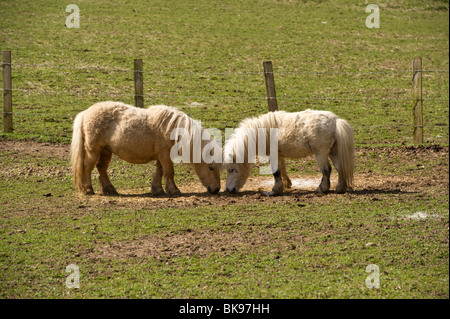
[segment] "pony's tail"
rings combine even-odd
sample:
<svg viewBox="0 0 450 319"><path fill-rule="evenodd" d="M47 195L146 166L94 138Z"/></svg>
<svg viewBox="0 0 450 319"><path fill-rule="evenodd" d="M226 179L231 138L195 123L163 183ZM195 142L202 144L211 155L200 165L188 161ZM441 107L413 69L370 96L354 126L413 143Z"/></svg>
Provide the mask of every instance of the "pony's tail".
<svg viewBox="0 0 450 319"><path fill-rule="evenodd" d="M72 167L73 181L75 188L81 192L85 191L84 190L83 183L84 164L85 154L85 150L83 128L83 120L84 112L80 112L76 117L74 121L73 127L73 131L71 147L71 163Z"/></svg>
<svg viewBox="0 0 450 319"><path fill-rule="evenodd" d="M354 137L352 129L346 120L342 119L337 119L336 124L337 156L338 154L339 168L339 173L343 179L347 188L352 187L353 183L354 159Z"/></svg>

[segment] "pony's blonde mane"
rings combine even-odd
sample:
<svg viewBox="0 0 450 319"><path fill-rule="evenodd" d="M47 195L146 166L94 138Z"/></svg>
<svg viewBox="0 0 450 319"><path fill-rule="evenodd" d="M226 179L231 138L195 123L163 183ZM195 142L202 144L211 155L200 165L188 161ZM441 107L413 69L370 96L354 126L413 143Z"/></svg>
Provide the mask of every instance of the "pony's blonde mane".
<svg viewBox="0 0 450 319"><path fill-rule="evenodd" d="M213 137L208 141L202 139L202 134L205 129L201 127L201 122L193 119L183 112L174 107L163 105L155 105L148 108L148 109L157 124L158 129L169 139L172 132L175 130L176 136L179 136L179 129L185 129L189 134L189 145L191 152L191 158L193 155L194 139L200 138L201 144L201 148L203 149L204 144L211 142L216 143ZM174 145L176 142L174 139L173 141Z"/></svg>
<svg viewBox="0 0 450 319"><path fill-rule="evenodd" d="M190 134L191 141L195 133L201 132L203 129L201 126L200 122L193 119L183 112L174 107L163 105L153 105L155 106L150 106L148 110L151 112L157 124L157 128L165 134L170 136L171 132L175 130L183 128L187 130Z"/></svg>

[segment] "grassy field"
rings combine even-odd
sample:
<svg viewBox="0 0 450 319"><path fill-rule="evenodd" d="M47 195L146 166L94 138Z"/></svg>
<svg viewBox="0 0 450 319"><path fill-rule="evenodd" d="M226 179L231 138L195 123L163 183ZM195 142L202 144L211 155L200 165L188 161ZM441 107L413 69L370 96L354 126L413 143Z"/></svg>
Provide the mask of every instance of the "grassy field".
<svg viewBox="0 0 450 319"><path fill-rule="evenodd" d="M112 179L121 196L79 196L72 190L65 145L5 142L8 147L2 147L1 196L2 213L1 218L0 293L3 298L91 298L95 297L158 298L448 298L448 148L395 148L359 149L355 191L344 195L332 194L317 197L311 187L295 188L276 198L270 198L261 194L260 189L269 190L271 177L253 177L241 194L234 196L223 194L208 196L195 180L179 180L182 175L194 178L180 165L176 169L183 196L155 198L149 194L149 178L153 172L153 166L134 166L115 160L112 166ZM318 179L317 169L311 160L291 164L291 179ZM80 267L80 289L69 289L65 286L66 268L71 263ZM364 283L368 275L365 271L368 264L376 264L380 270L380 289L368 289ZM292 170L301 167L301 174Z"/></svg>
<svg viewBox="0 0 450 319"><path fill-rule="evenodd" d="M226 1L219 4L208 1L136 1L132 2L80 1L80 29L65 28L65 5L54 1L2 1L2 10L6 13L0 22L0 47L12 51L15 124L17 138L32 138L42 141L70 142L71 121L78 112L101 100L118 100L133 104L133 58L143 58L145 104L166 104L180 107L190 115L203 121L207 127L219 128L234 127L245 117L260 114L266 110L264 78L262 72L262 60L273 60L280 109L297 111L309 108L330 110L349 120L357 131L357 144L398 144L411 142L411 64L414 57L423 57L423 67L428 70L448 70L448 1L408 1L380 3L380 29L370 29L365 26L365 5L358 1ZM425 140L431 143L448 143L448 72L429 72L424 74L424 96ZM192 102L201 103L193 107Z"/></svg>
<svg viewBox="0 0 450 319"><path fill-rule="evenodd" d="M12 51L13 71L14 134L0 133L0 298L421 298L449 298L448 221L449 177L449 108L448 91L449 18L448 1L380 1L380 29L367 29L365 4L358 1L161 1L76 1L80 9L80 29L69 29L65 25L67 3L55 1L1 1L0 49ZM113 159L110 176L121 196L80 196L73 190L68 157L72 120L78 112L101 100L119 100L133 105L133 58L144 59L145 105L162 103L178 107L210 128L235 127L243 118L267 111L262 61L273 60L279 108L294 112L308 108L329 110L348 120L354 128L357 147L355 190L349 194L316 196L310 186L297 187L276 198L265 197L259 190L270 188L270 177L255 175L240 195L207 196L190 167L176 166L176 180L184 196L155 198L148 194L153 165L132 165ZM448 72L424 72L424 90L425 146L412 146L411 62L414 57L423 57L424 69ZM304 183L321 177L313 159L288 162L290 177ZM80 289L68 289L65 283L69 263L80 267ZM369 263L380 268L380 289L368 289L365 282Z"/></svg>

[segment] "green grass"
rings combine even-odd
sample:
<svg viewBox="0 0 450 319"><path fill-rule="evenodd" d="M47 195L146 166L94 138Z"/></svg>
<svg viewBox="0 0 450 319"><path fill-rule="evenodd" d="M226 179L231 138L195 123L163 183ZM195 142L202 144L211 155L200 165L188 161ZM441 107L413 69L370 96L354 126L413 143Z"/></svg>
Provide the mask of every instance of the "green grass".
<svg viewBox="0 0 450 319"><path fill-rule="evenodd" d="M91 197L77 196L71 186L67 159L2 152L3 169L0 181L2 213L0 217L0 296L4 298L317 298L448 298L448 185L432 184L404 185L401 190L395 185L373 189L360 184L355 193L321 197L300 193L272 199L250 194L237 197L222 195L212 197L203 195L159 200L166 204L155 204L152 197L140 195L148 191L149 181L141 175L151 176L154 170L151 166L134 166L112 160L113 182L121 193L125 190L133 190L136 195L113 197L97 196ZM376 149L367 149L358 158L356 176L371 172L377 179L399 176L414 177L418 180L433 180L448 173L448 153L442 161L440 157L410 157L415 165L408 163L401 151L393 155ZM67 289L65 267L73 263L80 267L80 289ZM380 289L368 289L364 283L368 275L365 270L370 263L380 267ZM312 160L307 162L302 173L318 175ZM195 178L181 166L177 166L177 175ZM427 213L429 218L417 220L409 217L419 212ZM290 169L291 178L299 173ZM178 180L182 186L186 180Z"/></svg>
<svg viewBox="0 0 450 319"><path fill-rule="evenodd" d="M13 266L14 270L2 269L2 297L46 298L53 297L80 297L225 298L440 298L448 296L448 253L442 245L444 227L449 224L442 219L423 221L405 220L396 209L412 213L418 209L431 210L448 218L448 210L432 207L417 207L411 201L393 210L385 200L375 205L370 200L352 205L347 198L341 203L300 206L293 204L254 205L249 211L247 206L225 207L218 211L202 208L187 209L181 213L176 209L105 210L97 207L92 213L81 210L58 212L43 218L37 211L26 218L13 218L10 224L2 222L2 232L6 246L2 250L2 264ZM210 231L234 234L245 232L250 237L256 232L273 241L270 245L237 248L231 252L155 258L130 257L125 259L86 257L86 251L111 243L138 240L150 235L163 237L187 230L195 234ZM73 291L65 287L65 267L73 262L81 269L81 289ZM376 263L381 269L381 286L379 290L370 290L365 287L365 266Z"/></svg>
<svg viewBox="0 0 450 319"><path fill-rule="evenodd" d="M145 105L162 103L179 107L195 118L202 120L207 127L235 127L243 118L260 114L266 111L264 78L262 72L262 60L273 60L280 110L297 111L309 108L330 110L349 120L356 132L356 144L410 144L412 133L411 71L413 57L422 57L424 69L448 70L448 1L404 1L400 4L380 3L380 29L365 28L365 5L356 1L260 1L229 1L213 5L210 1L144 2L78 2L81 14L80 29L68 29L65 25L65 5L47 1L29 2L3 1L1 6L6 13L0 24L1 35L0 48L13 51L13 88L20 90L14 92L15 132L11 138L32 138L42 141L70 142L71 121L78 112L101 100L119 100L133 105L133 58L142 58L144 62ZM448 144L448 72L429 72L424 74L424 101L425 139L428 143ZM190 107L191 102L202 103L201 107Z"/></svg>
<svg viewBox="0 0 450 319"><path fill-rule="evenodd" d="M66 4L53 1L1 1L0 49L12 51L13 73L14 134L0 133L0 143L11 140L70 143L74 115L96 102L116 99L133 105L133 58L143 58L145 103L175 105L210 128L236 127L241 119L267 112L262 61L273 60L279 110L298 111L308 108L330 110L352 123L358 148L356 177L365 176L370 186L362 185L355 193L318 197L306 191L269 199L255 192L233 197L222 194L214 197L201 194L176 198L155 199L147 194L154 165L132 165L114 160L111 169L112 181L120 193L132 193L117 197L79 197L72 188L68 157L0 151L0 298L448 298L448 126L448 72L423 73L425 143L445 145L438 158L432 150L419 156L404 146L412 144L411 62L414 57L422 57L425 70L448 70L449 1L420 1L380 2L381 29L365 28L365 5L362 1L189 1L77 1L81 11L81 28L65 28ZM319 177L315 161L290 162L289 174ZM78 264L81 274L80 289L68 289L65 285L68 264ZM368 264L380 266L380 289L368 289L365 284ZM182 186L198 180L191 168L176 166L176 183ZM431 215L422 221L407 217L421 211ZM145 250L159 242L161 247Z"/></svg>

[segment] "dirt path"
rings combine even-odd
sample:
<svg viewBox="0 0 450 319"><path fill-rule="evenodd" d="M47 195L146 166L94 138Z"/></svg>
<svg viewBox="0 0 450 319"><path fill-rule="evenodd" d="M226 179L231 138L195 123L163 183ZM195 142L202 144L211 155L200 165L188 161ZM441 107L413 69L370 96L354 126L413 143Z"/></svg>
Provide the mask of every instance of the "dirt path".
<svg viewBox="0 0 450 319"><path fill-rule="evenodd" d="M304 207L309 204L329 205L334 202L349 201L390 202L398 200L410 200L415 201L417 197L441 197L449 194L449 151L447 147L433 146L426 147L362 148L356 150L357 168L354 191L344 194L331 193L320 197L314 191L320 182L321 175L318 171L314 174L289 174L294 186L278 197L268 197L263 193L270 190L274 179L270 176L250 176L242 191L236 195L231 195L223 191L226 181L222 181L222 191L216 195L209 195L198 181L178 185L183 194L176 197L163 196L155 197L150 194L148 187L137 189L119 189L120 196L104 196L100 195L86 196L69 193L60 198L52 197L45 207L38 209L23 209L24 214L39 214L40 217L54 213L59 213L67 201L76 211L71 213L74 217L85 214L100 207L113 210L128 209L145 209L172 208L180 210L196 207L227 207L235 205L242 208L254 204L282 205L286 204ZM119 241L90 248L82 252L93 259L102 258L122 259L152 257L164 260L177 256L189 256L194 255L207 256L212 253L225 254L231 251L247 251L256 247L263 248L286 232L277 228L260 230L258 227L248 226L233 232L196 229L195 231L189 229L182 233L168 233L149 235L128 241ZM0 178L21 178L26 174L68 179L71 167L35 165L33 161L44 159L57 159L69 161L69 145L58 144L11 141L0 141L0 160L4 154L31 165L0 166ZM290 164L300 167L310 164L312 159L303 159ZM292 249L284 238L276 243L283 249ZM388 168L392 174L380 173L380 167L374 169L374 165ZM332 189L337 184L337 174L334 172L331 179ZM22 213L14 208L14 215ZM303 245L297 245L297 250L302 249Z"/></svg>
<svg viewBox="0 0 450 319"><path fill-rule="evenodd" d="M419 192L442 194L448 194L449 184L449 152L448 147L430 146L383 148L361 148L356 151L357 164L360 171L355 176L354 191L345 196L367 196L373 198L385 195L413 194ZM273 198L265 196L262 192L270 190L273 184L273 178L269 176L251 176L240 193L233 196L223 192L226 181L222 181L222 190L217 196L209 196L199 182L179 185L183 195L176 197L155 197L148 193L149 188L141 189L119 190L122 195L116 197L96 195L90 197L88 201L100 204L134 207L186 207L214 205L244 204L266 202L286 202L329 201L341 195L331 193L324 197L317 196L314 191L320 181L320 173L312 175L292 174L293 187L287 190L280 196ZM12 154L15 158L25 160L30 157L39 159L54 158L68 161L70 153L69 145L23 141L4 141L0 142L0 153ZM69 167L49 168L44 166L33 168L39 175L40 171L48 176L64 176L71 173ZM387 166L391 169L398 167L399 172L391 175L376 173L372 173L370 167L375 163ZM4 172L0 167L0 175L4 178L8 178L29 173L30 168L18 167ZM333 189L337 182L337 176L334 171L331 180ZM301 166L312 159L298 160L295 165ZM424 165L433 167L426 170Z"/></svg>
<svg viewBox="0 0 450 319"><path fill-rule="evenodd" d="M52 158L54 157L62 159L68 159L70 152L70 146L65 144L41 143L34 142L30 141L10 141L0 140L0 152L16 153L20 156L29 156L43 158Z"/></svg>

